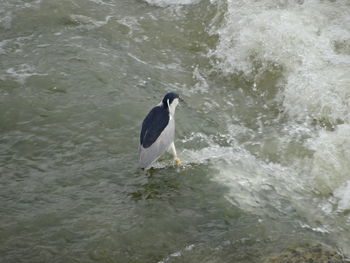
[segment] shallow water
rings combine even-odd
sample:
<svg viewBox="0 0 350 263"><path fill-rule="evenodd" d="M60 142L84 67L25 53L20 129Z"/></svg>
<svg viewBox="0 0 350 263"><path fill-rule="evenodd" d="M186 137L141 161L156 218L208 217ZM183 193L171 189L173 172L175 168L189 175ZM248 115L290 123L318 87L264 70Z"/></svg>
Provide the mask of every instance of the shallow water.
<svg viewBox="0 0 350 263"><path fill-rule="evenodd" d="M348 1L297 1L149 0L145 1L85 0L5 0L0 3L0 244L0 262L262 262L264 258L287 247L304 243L321 243L338 250L350 257L350 6ZM148 176L137 169L137 148L141 122L150 108L157 104L168 90L178 92L185 100L176 113L176 147L185 169L173 167L170 155L162 158Z"/></svg>

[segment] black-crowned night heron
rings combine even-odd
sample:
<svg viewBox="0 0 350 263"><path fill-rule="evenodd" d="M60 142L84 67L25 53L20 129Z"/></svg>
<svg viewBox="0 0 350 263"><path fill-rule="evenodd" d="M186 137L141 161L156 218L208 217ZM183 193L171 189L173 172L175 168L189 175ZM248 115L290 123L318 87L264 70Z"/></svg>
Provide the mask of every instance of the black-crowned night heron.
<svg viewBox="0 0 350 263"><path fill-rule="evenodd" d="M145 169L149 169L156 160L168 150L174 157L176 164L180 165L180 160L178 159L174 143L175 127L175 122L174 118L176 106L178 105L180 99L178 94L171 92L166 94L161 102L150 111L143 121L140 137L139 154L139 167Z"/></svg>

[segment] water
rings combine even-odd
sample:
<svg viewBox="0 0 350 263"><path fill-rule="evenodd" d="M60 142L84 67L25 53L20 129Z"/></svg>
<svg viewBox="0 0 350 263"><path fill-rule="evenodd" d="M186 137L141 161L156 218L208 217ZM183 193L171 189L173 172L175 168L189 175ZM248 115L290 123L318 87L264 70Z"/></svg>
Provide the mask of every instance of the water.
<svg viewBox="0 0 350 263"><path fill-rule="evenodd" d="M320 243L339 250L350 258L350 3L346 1L264 1L151 0L143 1L89 0L5 0L0 3L0 222L0 262L262 262L264 258L287 247L304 243ZM167 155L156 164L157 168L148 177L136 168L140 124L146 113L168 91L179 92L187 102L177 109L177 151L186 169L174 168Z"/></svg>

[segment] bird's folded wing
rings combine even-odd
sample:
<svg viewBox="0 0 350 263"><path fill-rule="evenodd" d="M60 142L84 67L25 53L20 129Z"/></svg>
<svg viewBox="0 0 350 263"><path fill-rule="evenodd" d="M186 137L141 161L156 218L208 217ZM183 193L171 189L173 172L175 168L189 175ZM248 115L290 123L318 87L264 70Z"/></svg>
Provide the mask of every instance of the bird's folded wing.
<svg viewBox="0 0 350 263"><path fill-rule="evenodd" d="M157 106L152 109L148 114L144 120L142 124L142 128L140 138L140 144L145 148L147 148L151 146L158 138L163 131L167 126L169 122L169 112L166 110L161 106Z"/></svg>
<svg viewBox="0 0 350 263"><path fill-rule="evenodd" d="M168 150L172 142L174 141L175 125L173 120L171 120L168 125L161 133L153 144L147 148L145 148L141 145L140 144L139 151L139 167L142 168L147 168L162 155Z"/></svg>

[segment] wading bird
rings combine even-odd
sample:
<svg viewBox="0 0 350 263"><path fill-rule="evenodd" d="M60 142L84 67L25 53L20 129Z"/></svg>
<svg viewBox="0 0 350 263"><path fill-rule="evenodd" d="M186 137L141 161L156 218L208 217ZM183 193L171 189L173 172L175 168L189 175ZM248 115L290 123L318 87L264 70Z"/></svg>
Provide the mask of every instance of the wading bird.
<svg viewBox="0 0 350 263"><path fill-rule="evenodd" d="M139 154L139 167L145 169L149 169L155 161L167 151L169 151L173 156L176 164L180 165L181 163L177 156L174 142L175 130L175 120L174 118L176 106L178 105L180 98L178 94L169 91L164 97L162 101L150 111L143 121L140 137Z"/></svg>

